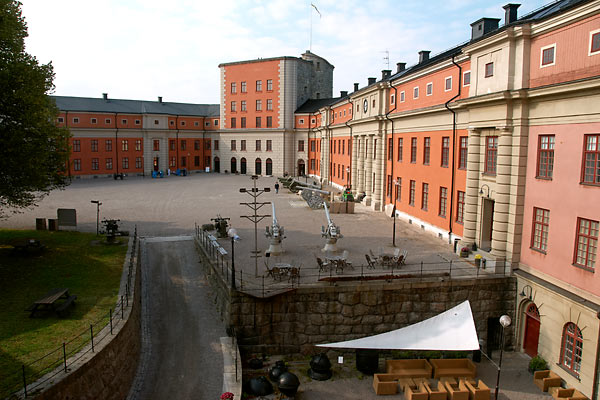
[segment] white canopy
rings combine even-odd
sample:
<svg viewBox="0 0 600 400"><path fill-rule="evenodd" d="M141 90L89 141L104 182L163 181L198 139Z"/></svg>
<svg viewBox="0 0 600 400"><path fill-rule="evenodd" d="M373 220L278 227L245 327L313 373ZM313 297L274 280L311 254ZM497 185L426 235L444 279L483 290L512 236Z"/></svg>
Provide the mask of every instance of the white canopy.
<svg viewBox="0 0 600 400"><path fill-rule="evenodd" d="M479 350L479 344L469 301L468 300L451 309L431 318L400 329L364 338L341 342L316 345L322 347L370 349L431 350L443 350L456 351Z"/></svg>

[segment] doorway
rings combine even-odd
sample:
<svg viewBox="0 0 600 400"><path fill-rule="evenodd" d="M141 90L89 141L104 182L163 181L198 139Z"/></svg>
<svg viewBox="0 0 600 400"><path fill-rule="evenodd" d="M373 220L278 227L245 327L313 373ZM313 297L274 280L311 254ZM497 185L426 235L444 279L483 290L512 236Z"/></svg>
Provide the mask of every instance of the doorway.
<svg viewBox="0 0 600 400"><path fill-rule="evenodd" d="M218 173L220 172L220 161L219 157L215 157L214 160L214 171Z"/></svg>
<svg viewBox="0 0 600 400"><path fill-rule="evenodd" d="M153 160L153 170L157 172L159 171L159 157L154 157Z"/></svg>
<svg viewBox="0 0 600 400"><path fill-rule="evenodd" d="M247 163L245 158L241 158L240 163L240 173L245 175L247 172Z"/></svg>
<svg viewBox="0 0 600 400"><path fill-rule="evenodd" d="M298 176L304 176L305 174L305 165L304 160L298 160Z"/></svg>
<svg viewBox="0 0 600 400"><path fill-rule="evenodd" d="M266 175L271 176L272 174L272 161L269 157L266 161Z"/></svg>
<svg viewBox="0 0 600 400"><path fill-rule="evenodd" d="M231 173L236 173L237 171L237 161L235 157L232 157L231 160Z"/></svg>
<svg viewBox="0 0 600 400"><path fill-rule="evenodd" d="M255 175L262 175L262 163L260 158L257 158L255 161Z"/></svg>
<svg viewBox="0 0 600 400"><path fill-rule="evenodd" d="M523 348L526 354L534 358L538 353L539 334L540 330L540 318L539 311L537 307L533 302L527 308L525 318L525 328L523 344Z"/></svg>
<svg viewBox="0 0 600 400"><path fill-rule="evenodd" d="M493 228L494 210L494 200L487 198L483 198L482 201L481 224L480 238L480 242L479 246L482 250L487 251L491 251L492 237Z"/></svg>

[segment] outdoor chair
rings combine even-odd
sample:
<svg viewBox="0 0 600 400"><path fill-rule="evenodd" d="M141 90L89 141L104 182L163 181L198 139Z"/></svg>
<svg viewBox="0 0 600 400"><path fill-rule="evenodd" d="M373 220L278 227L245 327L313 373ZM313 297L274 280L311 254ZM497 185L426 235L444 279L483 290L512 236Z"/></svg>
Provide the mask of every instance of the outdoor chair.
<svg viewBox="0 0 600 400"><path fill-rule="evenodd" d="M317 257L316 258L319 268L319 272L326 272L328 268L329 264L327 262L323 262L323 261L321 258Z"/></svg>
<svg viewBox="0 0 600 400"><path fill-rule="evenodd" d="M268 268L268 265L267 268L267 277L271 277L275 280L281 280L282 274L282 272L280 268L278 267Z"/></svg>
<svg viewBox="0 0 600 400"><path fill-rule="evenodd" d="M402 255L401 253L401 258L400 263L401 265L405 265L406 259L408 254L408 250L403 250Z"/></svg>
<svg viewBox="0 0 600 400"><path fill-rule="evenodd" d="M398 258L400 254L400 250L399 248L395 248L394 251L394 257L397 258Z"/></svg>
<svg viewBox="0 0 600 400"><path fill-rule="evenodd" d="M367 253L366 255L365 253L365 257L367 261L367 268L370 269L375 269L376 267L374 262Z"/></svg>
<svg viewBox="0 0 600 400"><path fill-rule="evenodd" d="M292 285L296 280L296 283L299 283L300 275L300 268L296 267L289 268L288 283L291 281Z"/></svg>
<svg viewBox="0 0 600 400"><path fill-rule="evenodd" d="M549 370L543 370L539 371L535 371L534 376L534 382L543 392L547 392L550 387L557 387L561 386L561 378L555 373Z"/></svg>

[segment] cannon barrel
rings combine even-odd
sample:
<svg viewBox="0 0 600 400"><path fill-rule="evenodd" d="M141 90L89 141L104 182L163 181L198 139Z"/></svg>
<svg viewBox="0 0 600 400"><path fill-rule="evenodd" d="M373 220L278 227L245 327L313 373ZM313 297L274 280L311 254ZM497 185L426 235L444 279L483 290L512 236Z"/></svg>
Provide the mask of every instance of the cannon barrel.
<svg viewBox="0 0 600 400"><path fill-rule="evenodd" d="M272 216L273 226L276 226L278 224L276 214L275 204L272 201Z"/></svg>
<svg viewBox="0 0 600 400"><path fill-rule="evenodd" d="M323 204L327 220L329 225L332 225L333 223L330 217L329 211L326 203L324 202Z"/></svg>

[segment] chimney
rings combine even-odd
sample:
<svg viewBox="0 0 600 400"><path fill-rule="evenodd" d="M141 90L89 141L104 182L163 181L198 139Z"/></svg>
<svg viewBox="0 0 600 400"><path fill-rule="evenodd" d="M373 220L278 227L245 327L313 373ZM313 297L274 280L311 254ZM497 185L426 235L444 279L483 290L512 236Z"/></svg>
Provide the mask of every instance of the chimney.
<svg viewBox="0 0 600 400"><path fill-rule="evenodd" d="M158 102L161 103L162 103L162 96L158 96Z"/></svg>
<svg viewBox="0 0 600 400"><path fill-rule="evenodd" d="M391 70L384 70L380 71L382 72L382 80L386 80L385 79L390 77L391 75Z"/></svg>
<svg viewBox="0 0 600 400"><path fill-rule="evenodd" d="M368 80L368 85L371 85L375 83L376 82L376 78L374 77L369 77Z"/></svg>
<svg viewBox="0 0 600 400"><path fill-rule="evenodd" d="M357 92L359 89L359 83L354 83L354 92Z"/></svg>
<svg viewBox="0 0 600 400"><path fill-rule="evenodd" d="M430 51L423 50L418 52L419 56L419 64L429 60Z"/></svg>
<svg viewBox="0 0 600 400"><path fill-rule="evenodd" d="M103 93L103 97L104 101L108 101L108 95L107 93Z"/></svg>
<svg viewBox="0 0 600 400"><path fill-rule="evenodd" d="M406 63L402 62L399 62L395 65L397 65L397 73L400 72L404 71L406 66Z"/></svg>
<svg viewBox="0 0 600 400"><path fill-rule="evenodd" d="M502 7L505 11L505 25L508 25L516 21L518 17L517 16L517 10L520 6L520 4L516 4L510 3Z"/></svg>
<svg viewBox="0 0 600 400"><path fill-rule="evenodd" d="M472 30L472 35L471 40L477 39L483 36L488 33L498 29L500 19L494 18L482 18L471 24Z"/></svg>
<svg viewBox="0 0 600 400"><path fill-rule="evenodd" d="M348 95L348 91L340 91L340 96L342 97L346 97Z"/></svg>

